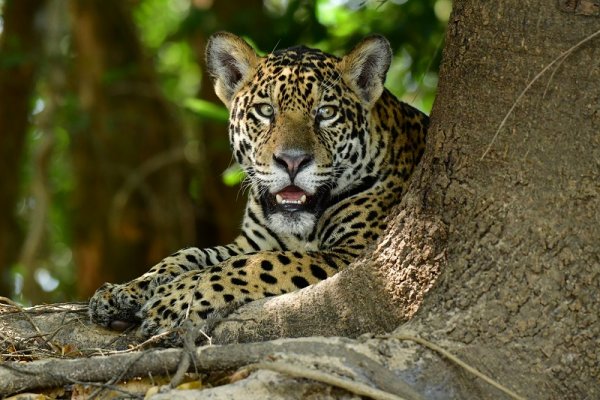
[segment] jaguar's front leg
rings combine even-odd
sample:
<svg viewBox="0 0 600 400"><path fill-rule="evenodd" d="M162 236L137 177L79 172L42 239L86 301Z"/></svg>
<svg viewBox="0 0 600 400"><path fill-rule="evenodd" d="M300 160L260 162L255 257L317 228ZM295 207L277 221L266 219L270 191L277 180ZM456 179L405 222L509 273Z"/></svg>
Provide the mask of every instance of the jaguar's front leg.
<svg viewBox="0 0 600 400"><path fill-rule="evenodd" d="M89 305L89 314L92 321L103 326L117 328L123 322L133 323L139 321L138 314L141 308L155 293L156 288L171 281L180 275L192 270L197 270L225 258L229 251L222 251L218 249L202 250L195 248L189 248L180 251L166 258L154 266L145 274L133 280L123 284L114 284L106 283L97 290L90 300Z"/></svg>
<svg viewBox="0 0 600 400"><path fill-rule="evenodd" d="M233 305L243 304L258 299L294 291L318 282L336 273L348 264L352 257L344 257L332 252L310 252L302 254L288 251L263 252L233 257L216 266L198 271L191 271L181 275L176 279L157 288L153 297L144 305L140 314L142 320L141 333L146 336L167 331L180 325L188 318L197 326L214 313L229 308Z"/></svg>

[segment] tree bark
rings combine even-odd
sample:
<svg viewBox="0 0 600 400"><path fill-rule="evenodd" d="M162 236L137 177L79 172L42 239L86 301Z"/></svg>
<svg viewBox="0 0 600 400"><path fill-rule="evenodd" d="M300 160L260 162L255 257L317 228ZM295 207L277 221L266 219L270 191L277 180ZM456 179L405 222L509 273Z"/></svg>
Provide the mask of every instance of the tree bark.
<svg viewBox="0 0 600 400"><path fill-rule="evenodd" d="M600 333L598 285L600 277L600 135L600 80L598 35L563 58L559 57L581 41L599 32L600 20L562 12L555 6L542 1L485 3L457 1L449 27L438 95L434 108L428 153L404 204L416 204L435 213L448 226L448 264L417 317L409 325L410 329L429 333L434 339L447 341L467 359L508 383L528 398L594 398L600 395L598 338ZM534 82L537 73L558 58L560 62ZM503 127L502 120L517 101L517 105ZM437 373L432 363L428 376ZM531 84L522 99L520 93Z"/></svg>
<svg viewBox="0 0 600 400"><path fill-rule="evenodd" d="M247 196L241 189L239 185L227 186L223 184L222 173L234 163L230 149L227 124L220 123L203 119L200 123L200 138L203 148L201 164L198 174L202 182L202 196L204 209L200 211L202 228L198 234L202 239L201 243L206 243L210 246L223 244L231 242L239 233ZM224 30L241 29L240 23L244 21L251 21L251 28L266 23L262 0L230 0L214 2L210 7L211 19L217 21L218 29ZM199 94L199 98L218 104L222 104L214 92L213 85L205 64L205 52L208 36L208 32L213 33L215 28L204 27L191 37L192 45L196 53L196 58L202 66L202 83ZM242 20L238 19L240 15L247 16Z"/></svg>
<svg viewBox="0 0 600 400"><path fill-rule="evenodd" d="M38 29L34 26L35 19L46 3L38 0L7 0L3 12L4 27L0 42L0 159L2 163L0 170L0 209L3 210L0 220L0 293L9 293L10 284L7 268L18 258L22 235L16 219L15 212L19 190L21 161L32 103L31 95L36 81L35 77L38 65L40 40Z"/></svg>
<svg viewBox="0 0 600 400"><path fill-rule="evenodd" d="M176 116L168 107L156 85L153 72L143 53L126 3L119 1L71 1L77 64L79 97L82 108L79 128L73 134L73 155L77 192L74 197L74 256L78 271L78 287L80 296L88 296L104 281L122 282L142 274L151 265L170 253L187 244L194 242L193 225L193 210L188 192L188 173L184 167L185 155L181 138L181 129Z"/></svg>

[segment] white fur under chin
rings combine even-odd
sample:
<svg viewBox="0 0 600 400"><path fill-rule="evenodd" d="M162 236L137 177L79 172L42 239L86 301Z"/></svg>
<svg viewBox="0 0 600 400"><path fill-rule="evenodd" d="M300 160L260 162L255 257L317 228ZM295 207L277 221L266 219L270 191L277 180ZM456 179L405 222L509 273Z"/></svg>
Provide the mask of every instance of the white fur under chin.
<svg viewBox="0 0 600 400"><path fill-rule="evenodd" d="M269 224L271 229L278 234L292 234L306 236L312 231L316 221L315 215L305 212L297 212L292 214L284 213L276 213L269 216Z"/></svg>

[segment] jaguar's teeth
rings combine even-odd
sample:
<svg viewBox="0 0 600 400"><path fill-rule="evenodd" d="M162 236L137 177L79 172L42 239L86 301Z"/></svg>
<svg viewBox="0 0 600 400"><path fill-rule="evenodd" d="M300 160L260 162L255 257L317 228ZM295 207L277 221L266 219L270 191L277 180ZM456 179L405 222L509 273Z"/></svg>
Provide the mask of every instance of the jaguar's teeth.
<svg viewBox="0 0 600 400"><path fill-rule="evenodd" d="M282 195L278 194L275 195L276 202L277 204L284 205L288 204L301 205L305 203L307 199L307 197L304 193L299 199L291 200L293 199L285 199Z"/></svg>
<svg viewBox="0 0 600 400"><path fill-rule="evenodd" d="M283 200L281 204L294 204L298 205L302 204L300 200Z"/></svg>

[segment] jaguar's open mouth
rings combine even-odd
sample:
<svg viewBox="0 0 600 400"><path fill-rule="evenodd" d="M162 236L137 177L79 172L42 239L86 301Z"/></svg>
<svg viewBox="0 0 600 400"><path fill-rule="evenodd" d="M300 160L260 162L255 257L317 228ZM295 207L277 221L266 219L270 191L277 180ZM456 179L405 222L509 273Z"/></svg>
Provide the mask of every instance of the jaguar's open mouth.
<svg viewBox="0 0 600 400"><path fill-rule="evenodd" d="M286 187L282 190L278 192L274 195L276 207L290 212L302 210L306 206L312 201L312 196L308 195L307 193L297 186L292 185Z"/></svg>
<svg viewBox="0 0 600 400"><path fill-rule="evenodd" d="M261 200L267 214L280 213L285 213L306 212L316 214L321 213L324 202L327 197L326 190L318 190L312 195L306 192L298 186L290 185L275 193L271 193L267 192L262 195Z"/></svg>

